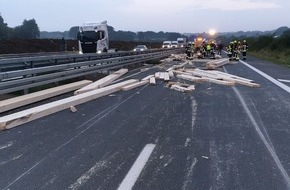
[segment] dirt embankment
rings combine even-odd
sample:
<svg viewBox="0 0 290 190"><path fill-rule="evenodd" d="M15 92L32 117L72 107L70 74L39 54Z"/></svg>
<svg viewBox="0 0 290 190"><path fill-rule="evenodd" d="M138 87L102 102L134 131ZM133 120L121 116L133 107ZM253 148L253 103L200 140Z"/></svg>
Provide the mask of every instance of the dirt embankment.
<svg viewBox="0 0 290 190"><path fill-rule="evenodd" d="M64 46L62 40L54 39L33 39L29 40L0 40L0 54L10 54L27 53L48 52L57 52L62 51L64 50ZM132 42L110 41L110 48L115 48L119 50L127 51L128 50L132 50L136 45L143 44L147 46L149 48L160 48L162 44L161 42ZM78 42L75 40L67 40L65 41L66 45L66 50L69 51L78 50Z"/></svg>

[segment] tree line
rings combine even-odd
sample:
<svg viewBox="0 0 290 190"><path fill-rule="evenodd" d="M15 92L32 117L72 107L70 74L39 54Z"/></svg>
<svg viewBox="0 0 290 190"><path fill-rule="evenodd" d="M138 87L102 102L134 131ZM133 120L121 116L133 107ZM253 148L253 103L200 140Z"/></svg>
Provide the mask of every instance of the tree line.
<svg viewBox="0 0 290 190"><path fill-rule="evenodd" d="M31 39L38 38L40 35L39 27L38 26L35 20L36 19L27 20L25 19L22 24L22 25L12 28L8 27L8 24L4 22L4 20L0 14L0 40L17 39Z"/></svg>
<svg viewBox="0 0 290 190"><path fill-rule="evenodd" d="M284 64L290 66L290 30L286 30L281 36L267 35L269 36L261 36L257 38L249 38L248 41L249 45L249 49L253 54L263 58L269 59L269 60Z"/></svg>
<svg viewBox="0 0 290 190"><path fill-rule="evenodd" d="M120 30L116 31L113 26L108 26L108 31L110 40L115 41L133 41L152 42L160 42L168 40L171 41L175 41L180 37L187 37L177 32L164 32L162 31L158 32L148 31L144 32L140 31L141 32L124 31ZM79 28L78 26L73 26L75 27L71 27L68 33L69 34L69 38L74 39L76 39Z"/></svg>

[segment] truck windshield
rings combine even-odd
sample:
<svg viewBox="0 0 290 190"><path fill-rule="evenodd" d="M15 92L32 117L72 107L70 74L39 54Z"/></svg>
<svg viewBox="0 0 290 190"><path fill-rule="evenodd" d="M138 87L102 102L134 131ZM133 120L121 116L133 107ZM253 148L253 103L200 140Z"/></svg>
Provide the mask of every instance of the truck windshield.
<svg viewBox="0 0 290 190"><path fill-rule="evenodd" d="M82 40L89 41L97 41L101 39L103 39L103 33L105 32L101 31L96 32L94 31L84 31L83 33L82 31L81 37L82 35Z"/></svg>

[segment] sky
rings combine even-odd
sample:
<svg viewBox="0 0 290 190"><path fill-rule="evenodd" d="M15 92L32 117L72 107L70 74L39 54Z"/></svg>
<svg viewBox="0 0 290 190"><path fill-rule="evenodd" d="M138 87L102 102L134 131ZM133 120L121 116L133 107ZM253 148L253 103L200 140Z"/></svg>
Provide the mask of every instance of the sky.
<svg viewBox="0 0 290 190"><path fill-rule="evenodd" d="M116 31L119 30L136 32L141 31L192 33L201 32L206 32L212 29L222 32L250 31L257 30L264 31L277 29L278 27L285 26L290 27L290 18L289 14L290 8L290 0L0 0L0 13L8 27L13 27L21 25L24 19L28 20L35 19L39 27L40 31L67 31L73 26L77 26L89 21L102 21L107 20L108 24L114 27Z"/></svg>

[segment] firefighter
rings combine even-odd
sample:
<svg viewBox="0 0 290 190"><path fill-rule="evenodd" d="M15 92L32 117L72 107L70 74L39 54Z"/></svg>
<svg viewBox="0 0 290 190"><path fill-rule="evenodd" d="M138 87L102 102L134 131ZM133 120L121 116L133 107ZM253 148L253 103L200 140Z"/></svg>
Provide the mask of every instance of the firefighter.
<svg viewBox="0 0 290 190"><path fill-rule="evenodd" d="M248 48L248 44L246 40L243 40L241 49L242 55L243 58L241 59L246 60L247 52Z"/></svg>
<svg viewBox="0 0 290 190"><path fill-rule="evenodd" d="M186 47L185 48L185 52L187 56L187 59L191 59L192 58L192 54L193 52L192 51L193 45L188 43Z"/></svg>
<svg viewBox="0 0 290 190"><path fill-rule="evenodd" d="M211 51L212 47L210 43L208 41L206 44L206 56L210 58L211 56Z"/></svg>
<svg viewBox="0 0 290 190"><path fill-rule="evenodd" d="M210 45L211 47L210 53L210 57L211 59L215 59L215 55L216 45L214 41L212 41Z"/></svg>
<svg viewBox="0 0 290 190"><path fill-rule="evenodd" d="M228 55L230 62L232 60L233 50L233 42L230 42L228 46L226 47L227 51L227 55Z"/></svg>
<svg viewBox="0 0 290 190"><path fill-rule="evenodd" d="M221 41L220 40L217 46L219 56L220 54L221 56L221 53L223 49L223 45Z"/></svg>
<svg viewBox="0 0 290 190"><path fill-rule="evenodd" d="M239 59L239 49L238 42L235 40L233 44L233 49L232 51L233 55L232 53L233 60L234 60L238 61Z"/></svg>

